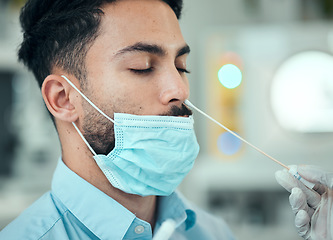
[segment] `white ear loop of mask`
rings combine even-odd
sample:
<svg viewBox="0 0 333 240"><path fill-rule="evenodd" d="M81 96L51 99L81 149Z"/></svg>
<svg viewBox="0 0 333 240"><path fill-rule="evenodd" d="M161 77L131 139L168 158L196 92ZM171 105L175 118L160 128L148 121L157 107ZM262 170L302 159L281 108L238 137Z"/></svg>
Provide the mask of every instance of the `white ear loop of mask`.
<svg viewBox="0 0 333 240"><path fill-rule="evenodd" d="M97 156L96 152L95 152L88 142L87 142L85 138L74 122L72 122L72 123L74 127L78 133L89 149L93 154L95 156Z"/></svg>
<svg viewBox="0 0 333 240"><path fill-rule="evenodd" d="M109 120L113 123L115 123L115 121L111 118L108 116L102 111L92 102L72 83L66 76L62 75L60 76L65 79L82 97L90 104L100 113ZM79 129L73 121L72 124L78 133L79 135L85 143L91 152L92 152L94 156L97 156L96 152L93 149L87 141Z"/></svg>
<svg viewBox="0 0 333 240"><path fill-rule="evenodd" d="M92 102L74 85L66 76L62 75L60 76L63 77L77 92L90 104L100 113L109 120L113 123L115 124L115 121L111 118L108 116L102 111Z"/></svg>

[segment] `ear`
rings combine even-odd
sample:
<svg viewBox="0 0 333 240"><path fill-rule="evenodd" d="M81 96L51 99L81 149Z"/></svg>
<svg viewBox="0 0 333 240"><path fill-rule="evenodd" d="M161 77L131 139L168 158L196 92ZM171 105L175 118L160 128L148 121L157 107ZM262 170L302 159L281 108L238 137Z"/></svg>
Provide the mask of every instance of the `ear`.
<svg viewBox="0 0 333 240"><path fill-rule="evenodd" d="M48 75L44 81L41 89L43 98L48 109L53 116L57 119L68 122L74 122L78 119L79 115L78 110L78 102L76 96L75 90L69 85L65 79L58 75Z"/></svg>

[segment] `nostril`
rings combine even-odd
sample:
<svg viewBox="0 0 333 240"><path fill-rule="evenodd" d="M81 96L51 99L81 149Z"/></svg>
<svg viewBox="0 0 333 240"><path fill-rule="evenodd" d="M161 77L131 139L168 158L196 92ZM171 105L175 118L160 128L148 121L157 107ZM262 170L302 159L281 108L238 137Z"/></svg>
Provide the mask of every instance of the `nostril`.
<svg viewBox="0 0 333 240"><path fill-rule="evenodd" d="M169 101L170 102L180 101L178 99L174 98Z"/></svg>

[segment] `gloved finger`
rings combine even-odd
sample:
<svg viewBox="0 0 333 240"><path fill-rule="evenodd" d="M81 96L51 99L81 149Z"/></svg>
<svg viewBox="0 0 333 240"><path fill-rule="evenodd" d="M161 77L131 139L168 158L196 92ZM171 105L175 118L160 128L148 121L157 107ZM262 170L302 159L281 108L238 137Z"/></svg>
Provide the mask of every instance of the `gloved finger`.
<svg viewBox="0 0 333 240"><path fill-rule="evenodd" d="M307 202L311 207L316 208L320 202L320 195L316 192L315 191L308 188L302 183L295 178L290 173L285 170L275 172L275 177L278 183L288 191L291 192L291 190L295 187L300 188L306 196Z"/></svg>
<svg viewBox="0 0 333 240"><path fill-rule="evenodd" d="M289 196L289 200L292 210L294 213L295 215L298 211L303 210L307 212L308 212L309 208L305 194L302 191L302 190L296 187L291 190L291 195Z"/></svg>
<svg viewBox="0 0 333 240"><path fill-rule="evenodd" d="M306 211L302 210L301 210L296 214L295 221L295 225L298 231L299 235L305 239L309 239L310 237L310 218Z"/></svg>
<svg viewBox="0 0 333 240"><path fill-rule="evenodd" d="M323 170L317 166L305 165L299 165L297 168L299 174L307 180L315 183L319 183L324 185L332 189L333 187L333 173L329 172L327 172Z"/></svg>
<svg viewBox="0 0 333 240"><path fill-rule="evenodd" d="M289 197L289 200L292 210L295 214L296 215L298 211L302 210L306 211L310 218L311 218L314 212L314 209L308 206L307 200L306 196L301 189L297 188L293 188Z"/></svg>
<svg viewBox="0 0 333 240"><path fill-rule="evenodd" d="M275 177L278 183L288 191L291 192L292 189L299 186L298 185L297 180L287 172L284 170L280 170L276 172L275 173Z"/></svg>
<svg viewBox="0 0 333 240"><path fill-rule="evenodd" d="M313 187L313 190L317 192L317 193L321 195L325 193L327 191L328 187L322 184L319 183L317 184Z"/></svg>
<svg viewBox="0 0 333 240"><path fill-rule="evenodd" d="M321 195L319 194L315 191L311 189L310 189L304 185L300 182L298 180L299 184L298 187L300 188L305 195L307 200L308 205L313 208L316 209L320 203L321 199Z"/></svg>

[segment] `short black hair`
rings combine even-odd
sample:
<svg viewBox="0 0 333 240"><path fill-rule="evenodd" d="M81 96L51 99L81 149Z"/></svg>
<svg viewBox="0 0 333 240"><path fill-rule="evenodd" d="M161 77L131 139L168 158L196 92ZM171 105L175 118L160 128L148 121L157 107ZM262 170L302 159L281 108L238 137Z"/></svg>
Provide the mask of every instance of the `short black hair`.
<svg viewBox="0 0 333 240"><path fill-rule="evenodd" d="M20 21L23 31L23 41L18 52L18 59L26 65L28 69L32 71L40 86L42 85L44 80L51 72L53 67L57 66L76 76L80 80L86 79L85 62L85 57L89 48L98 35L101 17L104 14L101 8L104 4L113 3L120 0L28 0L21 10ZM183 0L162 0L172 8L178 19L180 19L183 4Z"/></svg>

